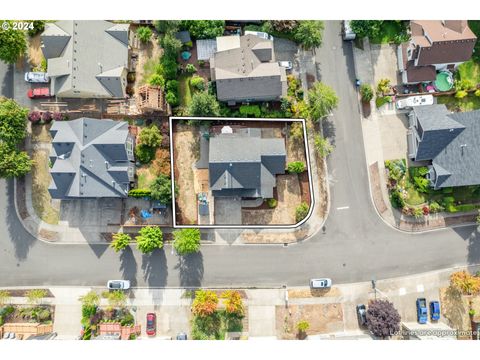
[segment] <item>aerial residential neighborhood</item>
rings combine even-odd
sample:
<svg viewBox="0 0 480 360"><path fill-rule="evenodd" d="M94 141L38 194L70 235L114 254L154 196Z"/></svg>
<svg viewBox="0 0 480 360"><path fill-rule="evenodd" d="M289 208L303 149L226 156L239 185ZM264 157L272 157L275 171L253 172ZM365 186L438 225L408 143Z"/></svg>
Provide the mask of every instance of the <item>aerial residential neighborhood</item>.
<svg viewBox="0 0 480 360"><path fill-rule="evenodd" d="M480 20L109 20L2 20L0 39L0 344L14 340L348 340L480 340Z"/></svg>

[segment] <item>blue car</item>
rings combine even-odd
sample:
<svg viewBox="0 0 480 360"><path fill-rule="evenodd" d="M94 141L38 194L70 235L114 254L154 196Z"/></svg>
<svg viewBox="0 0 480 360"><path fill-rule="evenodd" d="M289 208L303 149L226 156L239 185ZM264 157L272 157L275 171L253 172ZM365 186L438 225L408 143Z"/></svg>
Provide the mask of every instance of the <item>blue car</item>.
<svg viewBox="0 0 480 360"><path fill-rule="evenodd" d="M416 302L417 314L417 319L418 323L422 324L426 324L428 320L428 313L426 299L424 298L417 298Z"/></svg>
<svg viewBox="0 0 480 360"><path fill-rule="evenodd" d="M438 321L440 318L440 303L437 301L431 301L430 304L430 316L432 321Z"/></svg>

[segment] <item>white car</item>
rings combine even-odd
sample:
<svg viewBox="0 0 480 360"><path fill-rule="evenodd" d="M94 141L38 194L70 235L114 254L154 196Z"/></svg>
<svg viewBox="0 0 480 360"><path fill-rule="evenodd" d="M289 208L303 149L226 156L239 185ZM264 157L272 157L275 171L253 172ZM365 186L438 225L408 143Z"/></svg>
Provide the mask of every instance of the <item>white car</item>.
<svg viewBox="0 0 480 360"><path fill-rule="evenodd" d="M310 287L313 289L317 289L330 288L332 285L332 280L329 278L321 278L317 279L311 279L310 282Z"/></svg>
<svg viewBox="0 0 480 360"><path fill-rule="evenodd" d="M346 20L342 22L342 36L343 40L348 41L353 40L356 38L356 34L355 33L352 29L350 25L350 21L348 20Z"/></svg>
<svg viewBox="0 0 480 360"><path fill-rule="evenodd" d="M109 280L107 283L107 285L108 289L113 290L126 290L130 288L130 281L128 280Z"/></svg>
<svg viewBox="0 0 480 360"><path fill-rule="evenodd" d="M265 32L251 31L248 30L243 34L248 35L254 35L263 39L269 40L273 41L274 37Z"/></svg>
<svg viewBox="0 0 480 360"><path fill-rule="evenodd" d="M25 74L25 80L26 82L35 83L48 83L50 80L47 73L45 72L28 72L26 73Z"/></svg>
<svg viewBox="0 0 480 360"><path fill-rule="evenodd" d="M291 61L280 61L278 62L279 66L283 67L287 70L291 70L293 67L293 65Z"/></svg>

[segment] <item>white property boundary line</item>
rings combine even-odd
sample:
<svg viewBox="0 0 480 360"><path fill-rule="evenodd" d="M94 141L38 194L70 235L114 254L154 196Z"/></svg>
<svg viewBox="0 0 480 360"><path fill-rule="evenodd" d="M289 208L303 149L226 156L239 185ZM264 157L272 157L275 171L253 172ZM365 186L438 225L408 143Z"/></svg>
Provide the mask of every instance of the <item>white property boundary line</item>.
<svg viewBox="0 0 480 360"><path fill-rule="evenodd" d="M308 139L306 129L306 123L305 119L296 119L284 118L280 119L276 118L239 118L207 117L178 117L174 116L169 118L170 151L171 163L171 174L172 197L173 227L176 228L194 228L217 229L293 229L298 227L305 223L309 219L313 212L315 205L310 161L310 157L308 143ZM173 121L175 120L228 121L275 122L302 122L303 130L305 152L309 182L310 200L310 204L309 211L306 217L298 223L291 225L206 225L178 225L176 219L175 192L174 152L173 139Z"/></svg>

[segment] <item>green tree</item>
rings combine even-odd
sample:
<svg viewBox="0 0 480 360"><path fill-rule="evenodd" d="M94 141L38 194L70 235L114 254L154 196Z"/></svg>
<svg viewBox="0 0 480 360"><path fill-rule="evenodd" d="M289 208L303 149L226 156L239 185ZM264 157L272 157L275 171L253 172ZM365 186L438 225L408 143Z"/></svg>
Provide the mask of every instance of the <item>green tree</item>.
<svg viewBox="0 0 480 360"><path fill-rule="evenodd" d="M11 295L10 297L10 292L7 290L0 290L0 307L2 307L10 301Z"/></svg>
<svg viewBox="0 0 480 360"><path fill-rule="evenodd" d="M161 229L157 226L147 226L142 228L139 232L139 234L136 238L138 248L142 253L146 254L151 252L156 249L161 249L163 246L163 234Z"/></svg>
<svg viewBox="0 0 480 360"><path fill-rule="evenodd" d="M379 35L381 30L382 25L384 21L382 20L353 20L349 23L354 33L360 38L369 37L370 39L375 37Z"/></svg>
<svg viewBox="0 0 480 360"><path fill-rule="evenodd" d="M4 142L12 146L16 145L26 137L26 129L28 109L20 106L14 100L2 97L0 97L0 142Z"/></svg>
<svg viewBox="0 0 480 360"><path fill-rule="evenodd" d="M171 79L175 79L177 76L178 68L178 64L176 60L176 57L168 57L164 55L160 60L159 73L161 75L167 80Z"/></svg>
<svg viewBox="0 0 480 360"><path fill-rule="evenodd" d="M299 222L305 218L307 216L309 211L309 207L307 203L306 202L302 202L296 209L295 211L296 221Z"/></svg>
<svg viewBox="0 0 480 360"><path fill-rule="evenodd" d="M33 29L27 29L29 30L27 32L30 37L36 36L35 35L44 31L46 22L45 20L33 20L31 21L33 24Z"/></svg>
<svg viewBox="0 0 480 360"><path fill-rule="evenodd" d="M26 35L24 31L16 30L13 29L13 21L4 20L1 22L9 24L9 28L4 30L4 26L0 27L0 59L7 63L11 64L16 62L18 58L26 52L27 48Z"/></svg>
<svg viewBox="0 0 480 360"><path fill-rule="evenodd" d="M338 106L339 99L332 88L320 82L316 82L313 86L308 93L308 113L311 120L316 121L323 118L329 114L333 110Z"/></svg>
<svg viewBox="0 0 480 360"><path fill-rule="evenodd" d="M48 292L44 289L32 289L30 290L25 293L27 300L28 304L33 305L41 303L43 298L47 296Z"/></svg>
<svg viewBox="0 0 480 360"><path fill-rule="evenodd" d="M214 291L206 290L197 290L195 293L195 298L192 304L192 311L195 316L203 317L207 317L215 313L217 309L218 303L218 297Z"/></svg>
<svg viewBox="0 0 480 360"><path fill-rule="evenodd" d="M118 308L125 307L127 298L125 293L123 291L119 290L116 290L112 291L105 291L102 293L102 297L107 299L108 302L110 307L114 308Z"/></svg>
<svg viewBox="0 0 480 360"><path fill-rule="evenodd" d="M319 47L322 43L322 34L324 27L323 21L313 20L302 20L296 28L294 32L294 37L295 41L302 45L306 49L310 49Z"/></svg>
<svg viewBox="0 0 480 360"><path fill-rule="evenodd" d="M161 144L162 140L162 136L160 131L158 127L156 125L152 125L149 127L143 128L140 133L139 136L139 143L146 146L153 147L153 148L157 147Z"/></svg>
<svg viewBox="0 0 480 360"><path fill-rule="evenodd" d="M245 311L242 299L239 291L233 290L225 290L221 295L222 300L223 298L223 303L225 307L225 311L229 314L241 317L243 316Z"/></svg>
<svg viewBox="0 0 480 360"><path fill-rule="evenodd" d="M204 39L215 38L223 35L225 26L225 20L183 20L179 23L181 28L189 31L192 37L196 39Z"/></svg>
<svg viewBox="0 0 480 360"><path fill-rule="evenodd" d="M175 249L179 255L185 255L198 252L200 249L200 230L195 228L184 228L186 229L175 230L173 233L173 237L174 241L173 244Z"/></svg>
<svg viewBox="0 0 480 360"><path fill-rule="evenodd" d="M158 32L161 33L176 32L178 29L180 22L181 21L175 20L158 20L154 22L154 25Z"/></svg>
<svg viewBox="0 0 480 360"><path fill-rule="evenodd" d="M150 41L152 34L152 30L148 27L142 26L144 27L139 27L136 32L138 37L139 38L141 42L146 43Z"/></svg>
<svg viewBox="0 0 480 360"><path fill-rule="evenodd" d="M165 84L165 80L162 75L158 74L154 73L156 74L152 74L148 80L148 84L152 86L159 86L162 88L164 88Z"/></svg>
<svg viewBox="0 0 480 360"><path fill-rule="evenodd" d="M12 147L4 143L0 143L0 178L6 178L19 177L23 176L28 173L33 165L33 161L32 161L27 153L23 151L19 151Z"/></svg>
<svg viewBox="0 0 480 360"><path fill-rule="evenodd" d="M328 139L325 138L320 135L316 135L314 139L314 145L315 149L317 152L321 157L325 157L329 155L333 150L333 146Z"/></svg>
<svg viewBox="0 0 480 360"><path fill-rule="evenodd" d="M112 235L113 239L110 245L110 247L114 249L115 252L117 252L125 249L129 244L131 240L131 236L125 233L121 233L119 232Z"/></svg>
<svg viewBox="0 0 480 360"><path fill-rule="evenodd" d="M205 92L201 92L193 94L191 102L189 109L189 115L192 116L206 117L211 116L220 116L220 107L218 102L214 95L209 94Z"/></svg>
<svg viewBox="0 0 480 360"><path fill-rule="evenodd" d="M305 163L304 163L300 161L296 161L288 163L287 167L287 171L290 173L300 173L304 172L306 168Z"/></svg>
<svg viewBox="0 0 480 360"><path fill-rule="evenodd" d="M360 85L360 92L362 100L362 101L367 103L371 101L373 97L374 94L372 88L370 84L365 83Z"/></svg>
<svg viewBox="0 0 480 360"><path fill-rule="evenodd" d="M82 306L95 307L99 305L100 303L100 298L97 292L93 290L91 290L86 294L84 295L79 297L80 302L81 300Z"/></svg>
<svg viewBox="0 0 480 360"><path fill-rule="evenodd" d="M170 33L165 34L161 40L160 42L162 47L164 51L163 57L172 58L176 59L177 55L180 50L182 46L182 45L181 41L176 38L174 33Z"/></svg>
<svg viewBox="0 0 480 360"><path fill-rule="evenodd" d="M172 199L171 179L167 176L163 174L160 174L151 185L149 189L150 189L151 193L150 197L155 200L157 200L161 203L166 205L171 203Z"/></svg>

